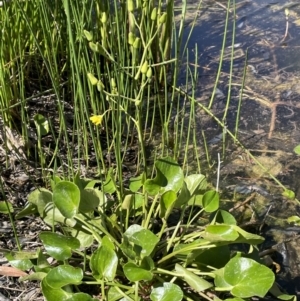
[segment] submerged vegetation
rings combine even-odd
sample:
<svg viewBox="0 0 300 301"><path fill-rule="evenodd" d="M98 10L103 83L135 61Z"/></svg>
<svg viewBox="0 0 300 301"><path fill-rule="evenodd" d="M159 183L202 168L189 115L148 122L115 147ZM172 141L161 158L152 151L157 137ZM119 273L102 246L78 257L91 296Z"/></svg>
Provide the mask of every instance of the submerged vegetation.
<svg viewBox="0 0 300 301"><path fill-rule="evenodd" d="M220 167L212 162L205 129L201 129L202 139L199 135L197 109L212 120L223 130L222 139L228 137L247 154L250 159L281 188L284 196L293 199L294 195L258 160L238 140L239 119L237 114L234 132L226 127L229 104L222 118L215 115L212 108L218 90L217 85L223 58L222 50L219 70L211 97L206 105L195 100L195 84L198 80L197 62L198 50L195 46L195 62L189 63L188 39L183 38L187 1L178 4L173 0L162 1L144 0L26 1L14 0L4 3L0 10L2 30L0 76L0 120L6 169L22 169L35 187L28 195L28 202L21 208L8 201L6 184L0 178L3 200L0 210L9 216L15 232L16 250L1 249L12 267L21 273L21 281L40 281L42 294L46 300L205 300L245 300L254 296L263 297L269 292L285 301L295 297L281 293L274 282L274 273L260 261L257 245L263 242L264 238L246 231L239 226L234 216L220 207L222 198L219 193ZM40 218L45 225L38 235L40 247L35 250L23 250L14 224L30 215ZM228 0L224 33L224 49L230 13L235 20L235 3ZM212 167L218 170L218 182L215 189L204 174ZM185 86L178 80L182 67L186 69ZM231 251L230 244L239 244L248 247ZM195 7L195 20L202 4L201 0ZM225 142L220 156L225 156ZM230 82L227 103L230 101ZM234 29L231 39L234 46ZM232 73L233 51L230 72Z"/></svg>

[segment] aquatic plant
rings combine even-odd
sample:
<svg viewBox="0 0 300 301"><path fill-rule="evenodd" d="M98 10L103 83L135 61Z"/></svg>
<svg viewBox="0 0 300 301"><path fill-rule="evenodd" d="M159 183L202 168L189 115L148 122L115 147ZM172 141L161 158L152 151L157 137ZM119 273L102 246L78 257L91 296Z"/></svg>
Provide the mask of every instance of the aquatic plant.
<svg viewBox="0 0 300 301"><path fill-rule="evenodd" d="M83 179L77 174L73 181L69 181L55 177L51 182L52 191L47 189L38 189L29 194L27 206L16 217L21 218L30 214L37 214L52 230L38 233L43 247L26 253L26 259L22 251L9 252L5 255L13 266L24 271L32 269L33 273L21 277L20 281L31 280L40 280L43 294L47 301L62 300L183 300L221 300L227 292L233 297L242 300L255 296L264 297L273 286L275 277L271 270L255 260L257 253L254 247L264 241L263 237L249 233L238 226L234 217L229 213L219 208L219 193L212 189L208 189L206 177L201 174L194 174L184 177L182 169L171 157L165 157L157 160L155 164L156 174L155 178L148 178L143 174L130 180L130 184L125 196L121 197L120 187L108 175L104 181ZM230 251L229 244L247 244L249 248L246 254ZM280 293L282 298L289 297ZM274 288L270 291L276 294Z"/></svg>

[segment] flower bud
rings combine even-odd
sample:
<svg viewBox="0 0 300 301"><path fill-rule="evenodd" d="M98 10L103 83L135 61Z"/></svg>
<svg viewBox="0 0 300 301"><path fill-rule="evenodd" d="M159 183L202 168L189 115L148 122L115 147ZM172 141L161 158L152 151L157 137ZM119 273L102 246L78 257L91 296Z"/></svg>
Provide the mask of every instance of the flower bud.
<svg viewBox="0 0 300 301"><path fill-rule="evenodd" d="M134 42L133 44L133 48L138 49L140 46L140 38L137 37Z"/></svg>
<svg viewBox="0 0 300 301"><path fill-rule="evenodd" d="M133 45L135 41L135 37L134 33L130 32L129 31L128 37L128 41L129 45Z"/></svg>
<svg viewBox="0 0 300 301"><path fill-rule="evenodd" d="M141 68L141 72L142 74L146 74L148 70L148 63L149 62L145 61Z"/></svg>
<svg viewBox="0 0 300 301"><path fill-rule="evenodd" d="M92 41L93 37L93 34L90 32L86 30L83 31L86 38L89 42Z"/></svg>
<svg viewBox="0 0 300 301"><path fill-rule="evenodd" d="M157 16L157 7L154 7L151 13L151 19L152 21L156 20Z"/></svg>
<svg viewBox="0 0 300 301"><path fill-rule="evenodd" d="M160 17L159 19L159 23L162 24L166 22L167 17L167 13L163 13Z"/></svg>
<svg viewBox="0 0 300 301"><path fill-rule="evenodd" d="M151 78L152 76L152 69L153 68L149 67L146 74L147 78Z"/></svg>
<svg viewBox="0 0 300 301"><path fill-rule="evenodd" d="M128 11L131 12L134 10L134 4L133 0L126 0L128 1L127 3L128 7L127 5L128 8Z"/></svg>
<svg viewBox="0 0 300 301"><path fill-rule="evenodd" d="M87 75L90 82L93 86L97 84L98 80L92 73L88 73Z"/></svg>
<svg viewBox="0 0 300 301"><path fill-rule="evenodd" d="M107 22L107 13L105 12L103 12L101 17L101 21L103 24Z"/></svg>

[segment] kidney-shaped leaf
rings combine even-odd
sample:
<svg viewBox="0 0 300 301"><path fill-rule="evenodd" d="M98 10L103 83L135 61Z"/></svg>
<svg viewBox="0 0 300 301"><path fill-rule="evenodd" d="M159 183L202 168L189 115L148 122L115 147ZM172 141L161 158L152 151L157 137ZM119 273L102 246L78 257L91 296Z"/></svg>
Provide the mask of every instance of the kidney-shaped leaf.
<svg viewBox="0 0 300 301"><path fill-rule="evenodd" d="M201 191L205 190L207 186L207 181L204 175L200 174L195 174L197 175L193 175L187 176L184 180L184 182L182 188L178 197L175 203L175 207L180 207L185 204L189 202L192 197Z"/></svg>
<svg viewBox="0 0 300 301"><path fill-rule="evenodd" d="M151 271L147 270L144 268L139 266L132 262L129 262L125 264L123 268L124 273L127 279L133 282L144 280L145 281L149 281L151 280L153 276Z"/></svg>
<svg viewBox="0 0 300 301"><path fill-rule="evenodd" d="M171 190L166 192L161 196L160 203L160 217L163 218L167 218L173 207L174 203L177 198L177 196L175 192Z"/></svg>
<svg viewBox="0 0 300 301"><path fill-rule="evenodd" d="M236 220L233 215L228 212L224 210L221 209L211 215L210 218L210 220L211 224L215 224L215 223L219 224L236 225Z"/></svg>
<svg viewBox="0 0 300 301"><path fill-rule="evenodd" d="M265 266L260 264L253 260L248 258L235 257L228 262L224 268L224 280L233 287L231 289L231 294L236 297L244 298L248 298L254 296L264 297L272 286L274 282L275 278L274 274L269 268Z"/></svg>
<svg viewBox="0 0 300 301"><path fill-rule="evenodd" d="M104 278L110 281L114 279L118 263L118 258L114 250L108 246L106 245L102 245L92 256L91 258L90 265L92 271L95 278L103 279Z"/></svg>
<svg viewBox="0 0 300 301"><path fill-rule="evenodd" d="M219 195L217 191L213 190L209 190L203 195L202 202L203 207L206 212L212 212L216 211L219 207Z"/></svg>
<svg viewBox="0 0 300 301"><path fill-rule="evenodd" d="M67 218L72 218L78 211L78 209L80 201L80 191L78 187L73 183L68 181L62 181L58 183L57 183L53 191L53 201L59 210L62 214L64 216Z"/></svg>
<svg viewBox="0 0 300 301"><path fill-rule="evenodd" d="M71 251L80 247L80 243L79 240L73 237L70 237L55 233L47 232L44 232L40 233L40 238L43 243L48 254L57 260L63 261L71 257Z"/></svg>
<svg viewBox="0 0 300 301"><path fill-rule="evenodd" d="M184 180L182 168L178 164L178 163L170 157L163 157L165 158L158 159L155 163L156 172L156 176L154 179L150 179L146 180L144 185L146 190L150 195L154 195L158 193L163 193L169 190L173 190L176 194L181 188Z"/></svg>
<svg viewBox="0 0 300 301"><path fill-rule="evenodd" d="M142 247L141 254L142 257L149 256L155 247L159 240L158 237L149 230L142 227L138 225L133 225L128 228L124 234L127 238L129 242L133 243L138 246Z"/></svg>
<svg viewBox="0 0 300 301"><path fill-rule="evenodd" d="M239 237L239 233L231 226L233 225L228 225L222 224L224 225L210 225L206 227L205 232L203 236L205 239L216 242L219 241L226 241L233 242Z"/></svg>
<svg viewBox="0 0 300 301"><path fill-rule="evenodd" d="M71 295L71 294L60 288L56 289L52 288L47 282L46 277L42 280L41 284L42 292L45 299L45 300L50 301L59 301L57 300L63 301L67 300Z"/></svg>
<svg viewBox="0 0 300 301"><path fill-rule="evenodd" d="M24 258L22 258L22 254L19 254L7 253L5 256L10 263L13 267L19 269L23 271L30 269L33 265L32 261L28 258L25 257L27 257L25 254ZM3 270L1 266L0 267L0 276L2 274Z"/></svg>
<svg viewBox="0 0 300 301"><path fill-rule="evenodd" d="M14 210L12 204L8 202L2 201L0 201L0 213L7 214L10 212L13 212Z"/></svg>
<svg viewBox="0 0 300 301"><path fill-rule="evenodd" d="M164 284L163 282L163 287L157 287L153 289L150 295L150 299L153 301L178 301L182 300L183 296L183 293L181 289L178 285L171 283L169 283L165 282Z"/></svg>
<svg viewBox="0 0 300 301"><path fill-rule="evenodd" d="M300 145L298 145L294 148L294 152L298 155L300 155Z"/></svg>
<svg viewBox="0 0 300 301"><path fill-rule="evenodd" d="M207 181L205 176L201 174L193 174L195 175L190 175L185 178L184 180L187 186L188 191L189 191L191 196L195 194L198 191L205 190L207 187Z"/></svg>
<svg viewBox="0 0 300 301"><path fill-rule="evenodd" d="M54 268L49 272L45 278L48 285L53 288L56 289L60 288L66 285L71 284L79 285L80 284L83 277L83 272L80 268L76 268L69 265L61 265Z"/></svg>

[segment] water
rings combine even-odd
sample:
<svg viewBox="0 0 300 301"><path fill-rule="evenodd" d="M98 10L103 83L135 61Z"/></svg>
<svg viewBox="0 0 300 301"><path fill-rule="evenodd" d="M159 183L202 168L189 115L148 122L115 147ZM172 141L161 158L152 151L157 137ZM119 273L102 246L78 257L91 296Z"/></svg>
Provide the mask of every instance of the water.
<svg viewBox="0 0 300 301"><path fill-rule="evenodd" d="M229 88L233 25L233 14L230 15L222 69L217 86L218 92L212 103L212 111L218 118L226 120L229 129L233 131L238 121L239 131L238 137L255 156L266 159L280 166L280 171L275 175L286 187L296 192L296 196L300 199L300 159L293 153L293 149L300 141L300 2L283 0L251 0L247 1L237 1L234 46L234 57L231 88ZM203 0L201 8L197 13L195 2L191 1L187 14L189 22L185 29L185 37L188 36L193 18L197 14L196 24L189 42L189 63L183 67L180 81L183 85L189 69L193 72L197 67L198 77L196 84L196 101L207 106L210 102L219 63L223 40L227 1L215 1ZM249 204L253 212L270 208L262 218L271 228L277 226L284 230L288 225L287 218L300 213L299 206L296 202L287 200L281 196L279 187L270 179L261 174L253 174L255 165L242 150L233 145L229 137L226 143L226 157L222 164L221 177L224 192L226 188L234 186L239 194L248 194L256 191L257 195ZM218 152L222 152L222 129L200 109L196 117L197 130L205 129L213 161ZM236 116L245 63L247 66L240 115ZM287 289L293 294L293 279L286 278L291 284ZM228 112L226 115L227 94L231 93ZM299 262L300 257L293 255L292 261ZM273 238L276 242L284 241L284 236L279 240L272 234ZM199 58L195 57L197 44ZM214 180L216 173L212 172L211 178ZM288 254L299 254L298 250ZM248 196L241 196L242 201Z"/></svg>

